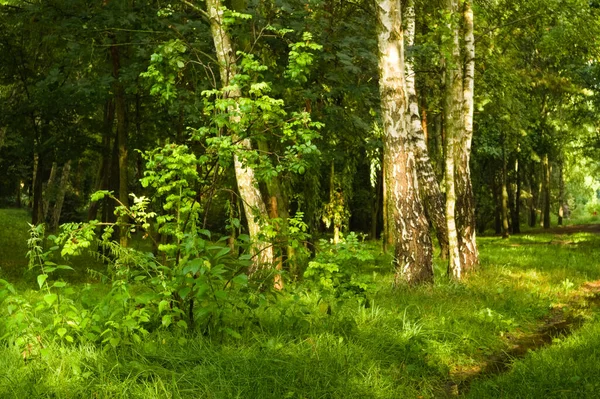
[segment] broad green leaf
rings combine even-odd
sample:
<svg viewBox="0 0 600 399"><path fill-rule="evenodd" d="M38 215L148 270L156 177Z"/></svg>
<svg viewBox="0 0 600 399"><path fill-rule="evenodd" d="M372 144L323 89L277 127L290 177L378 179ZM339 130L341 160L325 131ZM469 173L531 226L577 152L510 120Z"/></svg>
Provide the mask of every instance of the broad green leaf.
<svg viewBox="0 0 600 399"><path fill-rule="evenodd" d="M169 307L169 302L165 300L163 300L159 303L158 312L161 313L166 309Z"/></svg>
<svg viewBox="0 0 600 399"><path fill-rule="evenodd" d="M40 288L41 289L44 283L48 277L48 275L46 274L41 274L37 276L37 281Z"/></svg>
<svg viewBox="0 0 600 399"><path fill-rule="evenodd" d="M191 291L191 287L187 286L182 288L178 291L179 296L183 299L185 299L190 292Z"/></svg>
<svg viewBox="0 0 600 399"><path fill-rule="evenodd" d="M57 301L58 297L56 294L48 294L44 296L44 301L48 303L50 305Z"/></svg>

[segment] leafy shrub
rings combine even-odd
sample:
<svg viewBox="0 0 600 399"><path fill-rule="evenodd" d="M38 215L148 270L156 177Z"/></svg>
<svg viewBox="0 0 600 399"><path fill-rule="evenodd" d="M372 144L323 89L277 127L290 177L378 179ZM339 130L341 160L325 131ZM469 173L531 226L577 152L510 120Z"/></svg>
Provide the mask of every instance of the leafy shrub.
<svg viewBox="0 0 600 399"><path fill-rule="evenodd" d="M366 263L374 260L373 255L355 233L351 232L346 237L342 237L339 244L333 244L324 239L320 240L320 250L314 260L309 263L307 269L304 273L304 277L312 283L312 287L321 292L323 296L332 296L336 298L357 298L363 303L366 299L366 295L371 286L371 282L360 270Z"/></svg>

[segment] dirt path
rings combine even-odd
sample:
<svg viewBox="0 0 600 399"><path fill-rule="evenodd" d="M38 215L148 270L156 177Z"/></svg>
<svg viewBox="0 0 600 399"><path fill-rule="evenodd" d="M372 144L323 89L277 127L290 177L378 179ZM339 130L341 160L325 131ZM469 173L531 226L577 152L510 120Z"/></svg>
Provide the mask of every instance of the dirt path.
<svg viewBox="0 0 600 399"><path fill-rule="evenodd" d="M600 306L600 280L585 283L577 290L572 292L567 303L556 305L543 321L537 331L528 334L516 335L507 334L506 338L509 348L501 353L489 356L483 364L466 369L459 369L451 371L443 393L437 397L448 398L461 396L467 393L473 381L482 378L488 378L509 371L514 361L526 356L528 352L542 348L551 344L555 338L567 336L571 334L583 325L584 320L580 315L582 310Z"/></svg>
<svg viewBox="0 0 600 399"><path fill-rule="evenodd" d="M585 283L575 291L571 292L566 303L556 305L542 322L535 332L527 334L506 334L508 349L500 353L489 356L483 364L466 369L451 370L449 377L443 392L439 397L446 398L462 396L467 393L473 381L482 378L488 378L509 371L513 362L517 359L525 357L529 351L536 350L552 344L555 338L570 335L584 324L584 320L581 315L581 311L592 308L600 307L600 280ZM544 230L537 230L525 234L532 234L551 233L559 235L586 232L600 234L600 224L592 225L577 225L560 227Z"/></svg>

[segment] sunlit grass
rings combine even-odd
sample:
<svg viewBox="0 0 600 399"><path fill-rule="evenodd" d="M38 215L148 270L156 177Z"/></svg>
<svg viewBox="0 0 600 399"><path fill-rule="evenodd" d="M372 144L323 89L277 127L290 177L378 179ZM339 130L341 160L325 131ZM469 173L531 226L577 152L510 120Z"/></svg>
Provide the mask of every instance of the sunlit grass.
<svg viewBox="0 0 600 399"><path fill-rule="evenodd" d="M393 279L390 256L382 254L378 243L367 243L376 258L362 269L375 283L366 308L355 299L323 299L318 293L290 283L285 293L269 306L258 308L248 320L240 320L237 327L241 339L219 334L205 336L195 333L181 337L162 330L152 332L141 345L121 348L117 351L92 345L60 345L43 338L45 351L27 359L14 347L0 346L0 397L15 398L57 397L132 398L380 398L439 397L445 394L447 385L463 370L477 369L491 356L507 349L506 335L533 332L553 305L567 300L569 293L585 281L600 279L600 237L589 233L561 235L533 233L504 239L483 236L479 241L482 263L479 272L463 283L450 282L445 276L445 262L435 261L436 282L433 286L392 288ZM559 367L561 356L583 356L584 362L596 361L594 345L600 335L600 323L596 322L557 346L525 360L511 374L473 387L472 397L540 397L540 392L559 392L553 397L583 397L587 385L595 389L592 373L599 373L597 365L585 366L570 360ZM35 275L23 274L25 244L17 244L26 238L26 222L23 229L0 231L0 241L13 242L5 258L20 260L7 268L3 262L2 278L18 282L21 295L32 300L41 295L35 288ZM89 264L84 260L73 260L79 269L74 276L64 275L77 290L71 297L83 306L92 306L108 290L107 286L89 277L85 270ZM549 371L552 366L568 374L573 369L583 385L564 382ZM11 219L11 225L19 226L28 216L0 210L0 219ZM532 379L531 389L517 386L526 378Z"/></svg>

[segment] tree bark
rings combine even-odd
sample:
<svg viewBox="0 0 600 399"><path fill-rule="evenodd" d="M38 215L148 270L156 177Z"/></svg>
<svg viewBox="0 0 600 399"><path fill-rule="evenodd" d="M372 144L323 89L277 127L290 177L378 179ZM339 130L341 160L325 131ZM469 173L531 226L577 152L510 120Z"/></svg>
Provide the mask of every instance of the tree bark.
<svg viewBox="0 0 600 399"><path fill-rule="evenodd" d="M448 274L459 281L463 276L463 270L460 257L458 235L456 220L456 203L457 199L455 182L456 168L463 121L462 101L463 93L463 85L460 67L460 40L458 27L451 21L448 26L452 36L447 48L447 53L449 57L446 61L444 106L445 114L446 152L445 156L446 216L448 228L449 248L449 257ZM446 0L446 8L450 15L456 15L458 8L458 0Z"/></svg>
<svg viewBox="0 0 600 399"><path fill-rule="evenodd" d="M542 159L543 173L542 187L543 195L543 228L546 229L550 228L550 167L549 163L548 154L544 154Z"/></svg>
<svg viewBox="0 0 600 399"><path fill-rule="evenodd" d="M102 135L102 144L101 163L98 174L94 191L103 190L108 190L111 171L111 146L110 146L115 114L114 100L110 99L105 103L104 116L104 123ZM97 218L98 210L100 204L96 201L91 203L88 212L88 220L93 220ZM101 220L106 221L103 217Z"/></svg>
<svg viewBox="0 0 600 399"><path fill-rule="evenodd" d="M33 193L32 220L32 224L35 225L43 223L43 203L42 199L43 193L43 182L44 158L42 154L38 153L35 155L34 168Z"/></svg>
<svg viewBox="0 0 600 399"><path fill-rule="evenodd" d="M43 221L48 221L48 214L50 206L51 199L55 196L55 185L56 175L58 167L57 162L53 162L51 168L50 175L45 188L43 196Z"/></svg>
<svg viewBox="0 0 600 399"><path fill-rule="evenodd" d="M565 193L564 174L563 167L564 169L564 164L562 160L559 163L559 198L558 221L558 225L561 226L563 225L563 221L565 204Z"/></svg>
<svg viewBox="0 0 600 399"><path fill-rule="evenodd" d="M503 145L502 176L502 199L501 204L502 226L502 238L508 238L510 234L509 233L508 210L508 205L509 201L508 194L507 170L506 149L506 144L504 141Z"/></svg>
<svg viewBox="0 0 600 399"><path fill-rule="evenodd" d="M411 139L414 146L416 166L420 190L427 214L435 228L443 259L447 258L448 250L448 234L444 204L444 199L429 156L423 124L420 115L416 90L414 66L411 59L407 58L405 63L406 75L406 85L407 89ZM406 40L407 46L412 47L414 43L415 29L415 17L414 0L409 0L406 10L406 25L407 29Z"/></svg>
<svg viewBox="0 0 600 399"><path fill-rule="evenodd" d="M537 184L535 165L532 161L530 164L530 169L528 175L529 183L529 187L531 194L529 205L529 227L536 227L537 217L538 189Z"/></svg>
<svg viewBox="0 0 600 399"><path fill-rule="evenodd" d="M261 196L255 173L253 168L243 164L238 153L234 153L234 165L238 188L242 201L247 220L250 237L253 243L252 250L254 257L254 261L249 273L253 273L264 267L270 268L273 263L273 247L261 235L261 224L266 222L268 215L266 206ZM223 19L223 9L221 0L206 0L207 11L210 21L210 27L219 66L222 87L227 87L237 73L235 54L233 50L229 33L226 29ZM233 141L237 142L241 151L252 151L251 139L247 138L241 139L233 132ZM232 88L224 94L230 98L238 98L242 95L238 88ZM235 115L238 109L232 108L228 110L233 114L230 119L232 125L239 123L240 117Z"/></svg>
<svg viewBox="0 0 600 399"><path fill-rule="evenodd" d="M381 105L384 124L384 162L386 186L390 206L393 210L393 221L396 232L395 247L396 283L405 282L409 285L433 281L432 247L428 224L419 192L415 151L410 139L410 123L407 119L407 96L404 65L404 43L401 20L401 2L397 0L380 0L377 4L379 20L379 31L378 38Z"/></svg>
<svg viewBox="0 0 600 399"><path fill-rule="evenodd" d="M59 225L60 217L69 180L71 168L71 159L65 163L63 167L61 179L57 189L51 222L51 231L57 231Z"/></svg>
<svg viewBox="0 0 600 399"><path fill-rule="evenodd" d="M515 186L514 205L513 207L514 211L512 217L512 230L513 234L521 234L520 225L520 220L521 198L521 184L522 186L521 178L521 170L518 158L515 161Z"/></svg>
<svg viewBox="0 0 600 399"><path fill-rule="evenodd" d="M462 101L462 108L463 126L461 138L455 142L459 145L456 149L457 156L455 173L456 189L456 219L459 250L462 274L467 274L473 271L479 263L479 258L476 240L476 226L474 197L470 171L470 162L473 132L474 96L475 56L475 48L473 26L473 13L470 0L465 0L463 16L464 30L464 67Z"/></svg>
<svg viewBox="0 0 600 399"><path fill-rule="evenodd" d="M266 185L269 197L269 217L272 219L279 219L279 221L275 226L276 231L278 236L282 239L274 249L275 253L274 265L276 271L281 272L283 269L284 258L286 254L287 246L287 231L289 215L289 202L283 190L281 179L277 175L266 181ZM282 290L284 286L284 282L280 273L275 274L274 288L278 290ZM263 140L258 140L257 144L260 151L267 154L271 152L268 143Z"/></svg>
<svg viewBox="0 0 600 399"><path fill-rule="evenodd" d="M129 208L128 168L128 145L127 147L128 135L127 104L126 105L125 91L122 83L119 79L121 66L119 49L114 42L110 49L113 68L115 105L117 122L118 163L119 167L119 186L118 197L123 206ZM129 218L124 214L119 216L118 223L121 224L119 241L121 246L126 247L128 243L128 229L127 225Z"/></svg>

